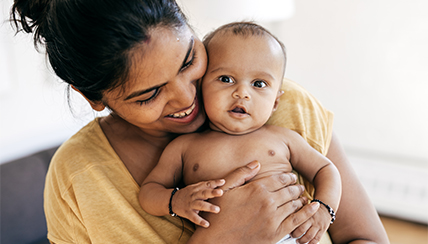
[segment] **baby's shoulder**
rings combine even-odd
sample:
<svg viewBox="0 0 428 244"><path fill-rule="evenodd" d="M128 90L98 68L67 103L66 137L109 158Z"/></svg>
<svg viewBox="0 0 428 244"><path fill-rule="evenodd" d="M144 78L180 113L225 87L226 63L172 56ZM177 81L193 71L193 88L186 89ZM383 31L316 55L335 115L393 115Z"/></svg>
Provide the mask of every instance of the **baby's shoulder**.
<svg viewBox="0 0 428 244"><path fill-rule="evenodd" d="M205 139L206 137L206 133L204 132L200 132L198 133L194 133L184 134L179 136L173 140L170 144L183 145L191 143L198 143Z"/></svg>
<svg viewBox="0 0 428 244"><path fill-rule="evenodd" d="M260 132L262 133L262 134L276 137L287 142L293 142L297 140L300 140L301 136L300 134L295 131L288 128L283 127L279 126L271 125L266 125L262 127L265 130Z"/></svg>
<svg viewBox="0 0 428 244"><path fill-rule="evenodd" d="M263 130L260 132L264 133L269 132L269 133L280 134L280 135L285 134L292 134L296 133L296 132L288 128L283 127L274 125L267 124L262 127Z"/></svg>

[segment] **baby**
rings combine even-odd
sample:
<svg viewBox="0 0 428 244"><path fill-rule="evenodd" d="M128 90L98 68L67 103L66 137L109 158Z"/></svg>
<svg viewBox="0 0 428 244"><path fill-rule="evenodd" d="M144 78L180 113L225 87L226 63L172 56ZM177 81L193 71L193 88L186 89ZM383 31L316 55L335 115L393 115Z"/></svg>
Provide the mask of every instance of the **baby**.
<svg viewBox="0 0 428 244"><path fill-rule="evenodd" d="M218 213L221 208L206 200L221 196L225 192L216 188L224 184L223 177L235 169L256 160L260 163L260 172L252 180L281 172L290 172L294 169L315 186L314 200L322 204L313 218L312 224L303 224L307 234L320 237L334 220L334 212L338 208L341 192L341 185L339 172L329 160L313 148L297 133L289 129L265 124L271 115L277 108L282 93L281 88L285 70L286 57L283 44L267 30L260 26L249 22L238 22L224 25L207 36L204 41L207 50L209 63L201 84L204 106L209 122L209 129L201 133L196 133L179 136L166 147L157 165L142 184L139 199L144 210L150 214L160 216L169 214L181 216L188 219L197 225L208 227L210 214L199 215L200 212ZM185 187L178 190L183 181ZM290 239L289 234L283 240Z"/></svg>

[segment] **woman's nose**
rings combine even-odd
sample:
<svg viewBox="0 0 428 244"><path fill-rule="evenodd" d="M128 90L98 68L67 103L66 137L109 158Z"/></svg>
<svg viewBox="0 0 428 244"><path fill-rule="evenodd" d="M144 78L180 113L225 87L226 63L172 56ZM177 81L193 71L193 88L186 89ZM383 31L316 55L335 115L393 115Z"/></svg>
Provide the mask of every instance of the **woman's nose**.
<svg viewBox="0 0 428 244"><path fill-rule="evenodd" d="M180 108L189 106L193 104L196 94L196 87L194 83L194 82L182 80L183 79L179 79L174 81L174 85L172 89L172 95L170 99L170 105Z"/></svg>
<svg viewBox="0 0 428 244"><path fill-rule="evenodd" d="M236 99L241 99L250 100L251 98L250 94L248 90L248 88L243 85L238 85L232 94L232 97Z"/></svg>

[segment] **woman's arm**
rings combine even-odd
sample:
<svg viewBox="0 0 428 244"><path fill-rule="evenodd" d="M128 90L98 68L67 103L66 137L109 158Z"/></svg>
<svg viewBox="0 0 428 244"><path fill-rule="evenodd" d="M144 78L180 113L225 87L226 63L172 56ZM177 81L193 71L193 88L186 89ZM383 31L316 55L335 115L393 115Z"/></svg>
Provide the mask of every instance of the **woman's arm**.
<svg viewBox="0 0 428 244"><path fill-rule="evenodd" d="M379 243L377 244L389 243L385 230L375 209L358 179L348 160L342 147L336 135L333 134L332 140L328 151L327 156L336 166L341 174L342 186L342 196L339 210L337 212L337 218L333 225L330 226L329 232L333 243L350 243L357 244Z"/></svg>
<svg viewBox="0 0 428 244"><path fill-rule="evenodd" d="M309 219L319 208L319 203L314 203L301 207L308 200L300 197L304 190L303 186L293 184L296 182L296 176L290 173L274 175L264 178L259 179L243 185L248 180L255 176L260 168L260 164L252 162L247 166L239 168L230 174L225 178L226 184L222 187L225 192L223 196L212 200L221 207L221 211L216 214L210 214L209 220L211 224L209 228L197 228L195 232L188 243L244 243L275 243L302 223ZM301 208L300 212L294 212ZM227 194L233 191L234 194Z"/></svg>

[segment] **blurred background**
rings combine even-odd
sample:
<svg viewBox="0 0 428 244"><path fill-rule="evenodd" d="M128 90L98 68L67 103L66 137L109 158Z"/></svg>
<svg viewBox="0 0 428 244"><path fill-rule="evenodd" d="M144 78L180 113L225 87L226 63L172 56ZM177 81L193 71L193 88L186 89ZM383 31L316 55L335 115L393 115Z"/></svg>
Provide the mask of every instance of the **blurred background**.
<svg viewBox="0 0 428 244"><path fill-rule="evenodd" d="M342 143L355 169L383 219L392 243L428 243L428 23L428 0L401 1L397 0L300 1L288 0L178 0L199 38L220 25L231 21L244 20L254 20L266 27L285 43L288 55L286 76L300 84L317 97L321 103L335 114L334 129ZM53 74L45 58L42 47L40 53L35 52L30 35L19 34L15 36L10 24L6 21L0 23L0 165L58 145L95 117L103 114L94 113L80 96L72 92L70 105L67 100L67 88ZM1 21L8 18L12 0L1 0Z"/></svg>

